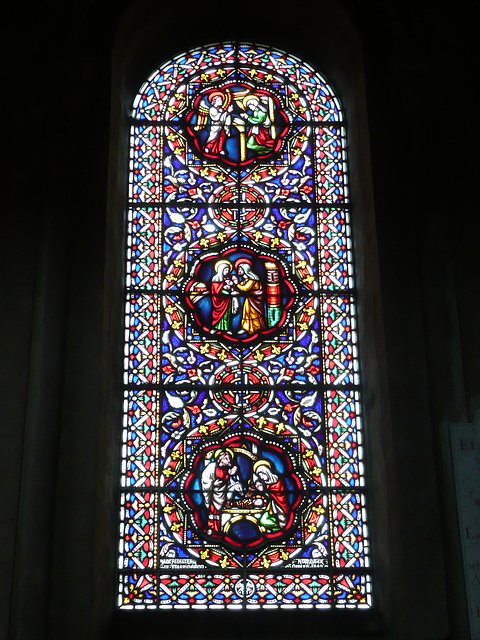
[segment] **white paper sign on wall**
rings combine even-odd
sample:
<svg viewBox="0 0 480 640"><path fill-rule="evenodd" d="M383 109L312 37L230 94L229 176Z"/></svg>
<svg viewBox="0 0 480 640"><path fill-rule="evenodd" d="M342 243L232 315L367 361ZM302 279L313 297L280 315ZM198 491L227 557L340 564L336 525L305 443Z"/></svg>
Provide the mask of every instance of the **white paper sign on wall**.
<svg viewBox="0 0 480 640"><path fill-rule="evenodd" d="M450 438L456 489L459 524L462 546L468 610L471 636L471 640L480 640L480 411L476 416L473 423L455 423L450 425Z"/></svg>

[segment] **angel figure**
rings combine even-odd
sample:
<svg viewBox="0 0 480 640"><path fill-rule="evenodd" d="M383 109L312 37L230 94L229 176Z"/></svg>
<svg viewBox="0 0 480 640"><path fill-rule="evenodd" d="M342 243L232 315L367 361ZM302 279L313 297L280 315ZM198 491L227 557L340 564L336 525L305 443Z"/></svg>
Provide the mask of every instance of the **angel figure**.
<svg viewBox="0 0 480 640"><path fill-rule="evenodd" d="M231 114L233 109L231 102L231 93L228 91L214 91L202 100L199 106L199 111L197 121L196 130L202 129L208 120L210 128L208 137L205 144L204 151L210 155L219 156L225 155L225 146L227 137L229 137L231 132L232 118Z"/></svg>

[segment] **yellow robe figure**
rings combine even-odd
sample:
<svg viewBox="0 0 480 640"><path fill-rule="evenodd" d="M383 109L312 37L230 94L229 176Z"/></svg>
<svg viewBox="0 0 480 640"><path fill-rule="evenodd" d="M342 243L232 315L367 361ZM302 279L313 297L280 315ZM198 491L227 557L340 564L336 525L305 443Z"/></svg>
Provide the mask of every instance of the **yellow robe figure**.
<svg viewBox="0 0 480 640"><path fill-rule="evenodd" d="M245 300L243 307L241 325L244 330L251 334L255 333L260 330L265 328L265 323L263 311L263 289L259 280L247 279L235 285L239 290L251 294Z"/></svg>

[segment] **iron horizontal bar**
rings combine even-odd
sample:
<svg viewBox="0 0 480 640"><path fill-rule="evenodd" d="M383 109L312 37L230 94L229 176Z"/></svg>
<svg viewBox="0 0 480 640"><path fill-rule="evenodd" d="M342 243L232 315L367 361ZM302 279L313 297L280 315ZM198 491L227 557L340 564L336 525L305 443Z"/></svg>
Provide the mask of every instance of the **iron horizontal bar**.
<svg viewBox="0 0 480 640"><path fill-rule="evenodd" d="M343 485L339 487L335 486L325 486L316 488L315 491L308 490L309 497L320 498L324 496L334 497L337 496L343 496L358 495L365 499L369 494L369 488L365 484L348 486ZM120 486L120 493L133 496L136 495L154 494L156 500L162 495L177 500L185 495L195 493L202 496L201 491L193 492L186 492L181 489L170 489L167 487L137 487L136 486ZM362 504L357 507L360 511L366 505ZM367 522L362 519L362 524L366 526ZM157 505L161 511L161 505Z"/></svg>
<svg viewBox="0 0 480 640"><path fill-rule="evenodd" d="M167 487L148 487L122 486L119 491L124 494L149 493L154 493L157 497L164 494L170 497L175 494L174 498L181 497L187 494L203 494L200 489L193 491L185 491L182 489L170 489ZM319 496L324 494L333 495L348 495L354 493L362 494L365 497L368 493L368 487L365 485L354 485L352 486L318 487L314 489L308 488L306 493L310 495L314 494ZM363 505L359 505L359 509L363 507ZM216 440L216 436L211 439Z"/></svg>
<svg viewBox="0 0 480 640"><path fill-rule="evenodd" d="M292 568L286 566L282 568L278 567L262 568L264 569L256 568L243 567L224 569L205 565L208 574L232 575L233 573L246 574L242 579L247 578L251 575L265 575L266 573L276 575L281 575L287 573L297 572L308 575L317 575L323 573L330 576L330 574L335 576L346 575L371 575L372 571L371 567L363 567L345 568L332 566L311 568L305 567ZM117 569L118 574L122 576L136 574L140 575L153 574L179 575L183 573L192 573L201 574L205 573L203 567L180 568L174 569L157 567L152 569L144 568L127 568Z"/></svg>
<svg viewBox="0 0 480 640"><path fill-rule="evenodd" d="M215 390L254 391L267 389L276 390L301 391L306 392L310 391L314 392L325 391L361 391L361 385L352 383L347 385L324 384L320 383L316 384L309 383L304 385L292 383L278 384L223 384L213 385L193 383L185 383L173 382L168 384L158 383L145 383L139 384L129 383L124 385L124 390L149 390L162 391L163 389L170 390Z"/></svg>
<svg viewBox="0 0 480 640"><path fill-rule="evenodd" d="M227 203L215 202L202 203L185 201L171 202L173 201L166 202L162 201L156 202L135 202L131 199L128 203L128 207L138 209L146 208L171 209L231 209L229 210L285 208L291 209L310 209L314 210L333 209L339 210L351 208L351 203L347 202L343 203L323 203L319 201L313 202L305 201L304 203L295 201L264 202L260 203L230 202Z"/></svg>
<svg viewBox="0 0 480 640"><path fill-rule="evenodd" d="M132 287L125 287L125 295L131 295L150 294L158 296L170 296L175 295L184 297L185 293L179 289L150 288L140 287L136 288ZM305 295L301 297L307 299L320 296L329 297L333 297L344 296L353 298L357 294L357 290L356 286L351 288L334 290L326 289L321 289L310 292L305 289ZM231 246L236 246L233 242Z"/></svg>
<svg viewBox="0 0 480 640"><path fill-rule="evenodd" d="M180 128L184 128L184 118L183 116L175 120L168 120L162 119L154 120L131 117L128 119L130 126L141 127L139 126L154 127L167 127L171 129ZM322 128L338 128L342 127L346 128L347 125L345 120L327 120L323 121L317 120L304 120L301 119L290 122L290 126L297 129L305 127ZM234 171L236 165L232 165Z"/></svg>
<svg viewBox="0 0 480 640"><path fill-rule="evenodd" d="M174 569L165 567L145 568L117 568L117 572L121 575L126 575L137 574L141 575L148 574L155 574L178 575L182 573L197 573L195 574L213 573L223 575L231 575L236 573L243 574L242 579L251 576L270 574L279 575L287 573L300 573L308 575L328 574L332 574L336 576L343 575L369 575L373 573L371 567L351 567L345 568L329 565L322 567L297 567L295 568L287 566L279 567L261 568L257 567L253 568L243 566L226 569L209 565L193 567L181 567ZM224 549L214 548L214 550L224 554Z"/></svg>

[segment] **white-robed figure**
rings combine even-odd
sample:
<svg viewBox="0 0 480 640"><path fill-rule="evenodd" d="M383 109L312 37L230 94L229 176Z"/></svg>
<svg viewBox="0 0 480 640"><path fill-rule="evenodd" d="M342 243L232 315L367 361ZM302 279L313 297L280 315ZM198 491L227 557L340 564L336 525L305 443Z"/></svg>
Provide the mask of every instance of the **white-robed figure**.
<svg viewBox="0 0 480 640"><path fill-rule="evenodd" d="M201 476L201 486L205 504L208 510L208 515L207 532L209 535L221 533L221 513L229 497L237 488L238 483L234 481L233 477L237 471L237 466L233 465L234 453L230 448L216 450L213 457L206 465Z"/></svg>
<svg viewBox="0 0 480 640"><path fill-rule="evenodd" d="M232 120L231 113L233 109L231 103L231 96L229 92L214 91L208 97L208 107L205 100L200 104L198 122L201 129L200 121L204 121L207 114L210 127L209 134L205 144L205 152L216 156L225 155L225 146L226 138L230 136Z"/></svg>

